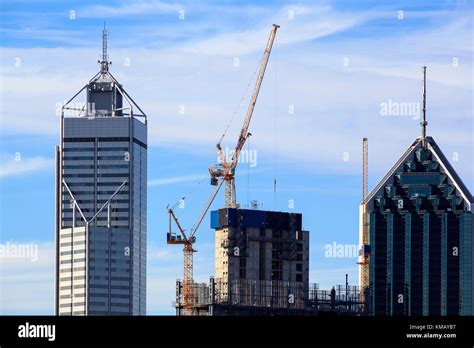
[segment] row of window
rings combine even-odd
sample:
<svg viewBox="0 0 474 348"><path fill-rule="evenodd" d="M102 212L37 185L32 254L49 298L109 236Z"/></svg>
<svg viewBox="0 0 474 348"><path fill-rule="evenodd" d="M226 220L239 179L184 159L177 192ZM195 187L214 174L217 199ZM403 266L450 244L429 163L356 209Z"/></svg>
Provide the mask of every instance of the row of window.
<svg viewBox="0 0 474 348"><path fill-rule="evenodd" d="M61 233L60 238L67 238L72 237L72 234L71 233L65 233L67 234L62 234ZM85 232L76 232L75 234L74 232L74 237L83 236L85 236Z"/></svg>
<svg viewBox="0 0 474 348"><path fill-rule="evenodd" d="M80 174L70 173L66 173L62 175L65 178L92 178L97 176L98 177L106 177L121 178L121 180L124 180L128 178L128 173L100 173L96 175L92 173L93 174Z"/></svg>
<svg viewBox="0 0 474 348"><path fill-rule="evenodd" d="M83 204L87 204L96 203L96 201L95 200L91 200L81 199L82 200L77 200L77 201L79 205ZM117 200L113 200L113 202L118 203L129 203L129 200L127 199L115 199ZM63 205L67 205L71 204L70 199L63 199ZM101 204L100 205L108 201L106 200L108 199L98 199L97 202L97 204Z"/></svg>
<svg viewBox="0 0 474 348"><path fill-rule="evenodd" d="M79 195L85 195L92 194L95 192L93 191L72 191L71 189L71 191L74 196ZM100 195L101 194L107 195L107 194L111 195L117 191L115 190L109 190L105 191L101 190L100 191L96 191L96 194ZM123 194L128 193L126 185L125 187L123 187L119 193L119 194ZM64 193L63 196L64 197L68 197L69 194Z"/></svg>
<svg viewBox="0 0 474 348"><path fill-rule="evenodd" d="M110 287L110 289L114 290L129 290L131 286L127 285L113 285L111 286ZM97 289L109 289L109 286L109 285L95 284L91 284L90 286L91 290L92 288Z"/></svg>
<svg viewBox="0 0 474 348"><path fill-rule="evenodd" d="M70 286L64 286L60 287L60 290L72 290L73 288L76 289L85 288L85 284L76 284L78 285L74 285L74 287Z"/></svg>
<svg viewBox="0 0 474 348"><path fill-rule="evenodd" d="M85 279L85 275L81 276L77 276L73 277L73 280L81 280ZM70 281L71 279L70 275L69 277L64 277L60 278L60 281Z"/></svg>
<svg viewBox="0 0 474 348"><path fill-rule="evenodd" d="M82 148L78 148L68 147L63 149L63 152L85 152L94 151L94 148L92 147ZM110 151L127 151L129 150L128 147L108 147L102 148L104 147L99 147L98 150L99 152Z"/></svg>
<svg viewBox="0 0 474 348"><path fill-rule="evenodd" d="M83 302L76 302L78 303L73 303L73 306L85 306L85 303ZM60 304L61 309L62 308L69 307L71 306L71 303L67 303L65 304Z"/></svg>
<svg viewBox="0 0 474 348"><path fill-rule="evenodd" d="M68 290L85 288L85 284L78 284L73 286L64 286L60 287L60 290ZM131 286L127 285L112 285L111 284L110 289L114 290L129 290ZM109 289L109 285L95 284L91 284L90 283L89 288L94 289Z"/></svg>
<svg viewBox="0 0 474 348"><path fill-rule="evenodd" d="M81 258L79 259L74 259L74 263L83 262L85 262L86 259L85 258ZM72 263L72 260L63 260L59 263L63 264L67 264Z"/></svg>
<svg viewBox="0 0 474 348"><path fill-rule="evenodd" d="M73 245L72 242L64 242L66 243L62 243L61 242L60 247L65 247ZM80 241L74 242L74 245L79 245L87 243L85 242L87 241L84 240Z"/></svg>
<svg viewBox="0 0 474 348"><path fill-rule="evenodd" d="M129 281L130 279L129 277L117 276L112 276L110 280L113 281ZM94 279L98 280L102 279L105 280L109 280L109 277L107 276L94 276L89 278L90 279ZM74 275L73 280L83 280L85 279L85 275L81 275L83 276L75 276ZM60 281L70 281L71 279L70 275L69 277L64 277L60 278Z"/></svg>
<svg viewBox="0 0 474 348"><path fill-rule="evenodd" d="M129 217L111 217L111 220L114 221L128 221L129 219ZM108 221L108 218L106 217L100 217L100 216L95 219L97 221ZM65 217L61 219L64 221L73 221L73 217ZM67 235L64 235L60 237L64 237Z"/></svg>
<svg viewBox="0 0 474 348"><path fill-rule="evenodd" d="M60 299L63 299L72 298L71 294L68 294L64 295L60 295ZM85 293L80 293L82 294L74 294L73 297L75 298L84 297L85 295Z"/></svg>
<svg viewBox="0 0 474 348"><path fill-rule="evenodd" d="M74 253L75 254L85 253L86 251L85 249L82 249L78 250L74 250L73 254ZM60 253L61 256L66 255L70 255L72 254L72 251L64 251Z"/></svg>
<svg viewBox="0 0 474 348"><path fill-rule="evenodd" d="M93 142L97 139L100 142L128 142L131 140L127 137L107 137L95 138L93 137L81 138L77 137L79 138L63 138L63 142L68 143L72 143L77 142L81 143L86 142ZM146 149L147 149L147 145L137 139L133 138L133 142Z"/></svg>
<svg viewBox="0 0 474 348"><path fill-rule="evenodd" d="M69 183L68 185L71 190L76 187L91 187L95 186L95 182L80 182L76 183ZM120 182L98 182L97 185L100 186L108 186L119 187L123 182L124 181Z"/></svg>
<svg viewBox="0 0 474 348"><path fill-rule="evenodd" d="M130 273L130 270L127 268L119 268L111 267L110 270L112 272L126 273ZM109 271L109 267L96 267L92 266L88 268L91 271L96 271L94 270L107 272ZM84 267L74 267L72 272L77 272L84 271L87 269ZM60 273L70 273L72 269L68 268L66 269L62 269L61 268Z"/></svg>
<svg viewBox="0 0 474 348"><path fill-rule="evenodd" d="M107 165L99 164L97 167L99 169L120 169L129 168L129 165L127 164L121 164ZM95 167L94 165L63 165L63 169L94 169Z"/></svg>
<svg viewBox="0 0 474 348"><path fill-rule="evenodd" d="M127 208L114 208L112 203L111 208L112 208L112 212L127 212L131 209ZM64 213L72 212L74 210L71 208L65 208L61 211ZM89 212L89 209L82 209L82 210L84 213Z"/></svg>
<svg viewBox="0 0 474 348"><path fill-rule="evenodd" d="M85 271L86 268L84 267L74 267L73 270L73 272L76 272ZM69 268L65 269L61 269L60 272L61 273L70 273L71 271L71 269Z"/></svg>
<svg viewBox="0 0 474 348"><path fill-rule="evenodd" d="M97 297L108 298L109 296L109 294L107 293L92 293L88 296L93 297ZM129 295L115 294L111 294L110 297L112 298L125 299L129 299L130 297Z"/></svg>
<svg viewBox="0 0 474 348"><path fill-rule="evenodd" d="M130 307L130 304L128 303L112 303L111 306L116 307ZM104 302L90 302L90 306L106 306L106 303Z"/></svg>

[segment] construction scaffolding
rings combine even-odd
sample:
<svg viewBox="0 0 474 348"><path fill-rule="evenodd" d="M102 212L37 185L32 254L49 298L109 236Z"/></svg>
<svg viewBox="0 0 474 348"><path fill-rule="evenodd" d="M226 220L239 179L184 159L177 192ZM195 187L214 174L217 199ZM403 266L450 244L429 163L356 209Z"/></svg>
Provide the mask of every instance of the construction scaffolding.
<svg viewBox="0 0 474 348"><path fill-rule="evenodd" d="M323 313L332 313L338 315L361 315L363 308L358 286L338 285L329 290L321 290L318 283L309 284L309 288L306 292L301 283L280 281L260 281L245 279L234 279L230 284L219 279L210 278L209 284L201 283L194 283L192 287L193 295L193 305L191 311L185 310L182 281L178 280L176 286L176 300L174 304L177 315L194 315L198 316L223 315L319 315Z"/></svg>

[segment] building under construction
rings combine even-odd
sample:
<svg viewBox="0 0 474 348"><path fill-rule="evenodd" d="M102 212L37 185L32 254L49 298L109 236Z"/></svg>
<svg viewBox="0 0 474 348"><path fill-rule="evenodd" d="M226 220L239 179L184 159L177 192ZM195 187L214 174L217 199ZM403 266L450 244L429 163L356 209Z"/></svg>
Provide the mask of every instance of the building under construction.
<svg viewBox="0 0 474 348"><path fill-rule="evenodd" d="M193 308L184 312L183 290L182 281L177 282L176 306L177 314L204 315L314 315L322 311L328 311L350 314L359 313L360 309L358 286L340 286L328 291L320 290L318 285L309 283L309 231L302 230L302 214L231 208L225 208L211 212L211 226L215 231L215 275L211 279L209 284L193 284Z"/></svg>
<svg viewBox="0 0 474 348"><path fill-rule="evenodd" d="M187 232L181 225L173 210L176 205L168 207L169 219L168 244L183 245L183 280L177 282L175 307L178 315L244 315L316 314L325 306L335 312L344 306L344 313L359 313L359 297L357 288L346 285L343 295L340 288L325 292L320 290L316 285L309 286L309 231L302 231L302 215L293 213L240 209L236 199L235 173L241 151L250 135L249 127L277 30L280 26L273 24L259 67L254 88L231 161L227 161L221 145L228 129L228 125L216 146L219 156L219 162L209 168L210 181L214 188L192 228ZM215 229L215 275L208 284L196 284L193 279L193 255L196 251L193 246L196 241L196 232L215 198L220 188L225 182L225 208L211 213L211 228ZM173 232L173 220L179 232Z"/></svg>

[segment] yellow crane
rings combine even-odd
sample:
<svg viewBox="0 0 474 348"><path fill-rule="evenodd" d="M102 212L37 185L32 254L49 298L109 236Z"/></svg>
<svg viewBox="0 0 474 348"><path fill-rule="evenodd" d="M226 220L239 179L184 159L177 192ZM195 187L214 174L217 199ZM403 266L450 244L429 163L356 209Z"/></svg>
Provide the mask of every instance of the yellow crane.
<svg viewBox="0 0 474 348"><path fill-rule="evenodd" d="M221 143L225 134L221 138L217 145L216 145L221 163L218 164L209 168L209 172L211 177L211 185L218 185L219 178L223 179L226 183L225 188L225 207L236 208L235 175L235 169L238 163L240 153L246 141L251 134L248 130L265 72L277 30L280 27L274 23L260 64L259 71L243 125L234 152L229 163L221 147Z"/></svg>
<svg viewBox="0 0 474 348"><path fill-rule="evenodd" d="M366 308L367 293L366 293L369 286L369 280L370 254L371 254L368 236L367 206L366 198L367 200L368 174L368 138L363 138L362 155L363 189L362 202L360 208L360 239L361 249L359 253L359 259L357 263L360 265L360 293L364 308Z"/></svg>
<svg viewBox="0 0 474 348"><path fill-rule="evenodd" d="M167 207L169 215L169 230L167 234L167 244L176 244L183 245L184 261L183 294L183 306L185 315L192 315L192 309L195 303L193 284L193 255L197 250L192 246L196 241L195 235L203 219L224 182L226 183L225 198L225 207L236 208L235 181L234 176L240 153L247 139L251 135L248 131L253 112L266 69L276 33L279 26L274 24L271 31L263 56L260 62L259 71L251 99L247 111L243 126L234 151L231 161L227 162L224 154L220 145L224 137L225 133L222 136L217 146L218 151L221 162L214 166L209 167L209 172L211 176L211 183L214 187L205 205L193 226L188 234L181 226L178 219L173 211L174 207ZM172 221L173 219L180 233L172 232Z"/></svg>

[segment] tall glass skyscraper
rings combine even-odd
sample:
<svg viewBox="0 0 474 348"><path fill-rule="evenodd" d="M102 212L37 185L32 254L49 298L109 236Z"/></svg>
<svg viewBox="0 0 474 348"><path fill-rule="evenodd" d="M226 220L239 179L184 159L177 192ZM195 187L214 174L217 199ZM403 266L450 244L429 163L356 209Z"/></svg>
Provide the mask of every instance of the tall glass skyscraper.
<svg viewBox="0 0 474 348"><path fill-rule="evenodd" d="M107 52L107 33L104 27L101 70L72 98L62 107L60 144L56 149L56 315L144 315L146 311L146 254L147 222L146 218L147 200L147 117L109 71Z"/></svg>
<svg viewBox="0 0 474 348"><path fill-rule="evenodd" d="M364 246L364 251L370 253L370 261L368 265L368 287L365 291L368 313L374 315L473 315L474 299L472 291L474 286L473 267L474 252L473 245L473 197L454 170L432 137L419 137L411 145L363 203L366 216L360 219L366 223L369 244Z"/></svg>

